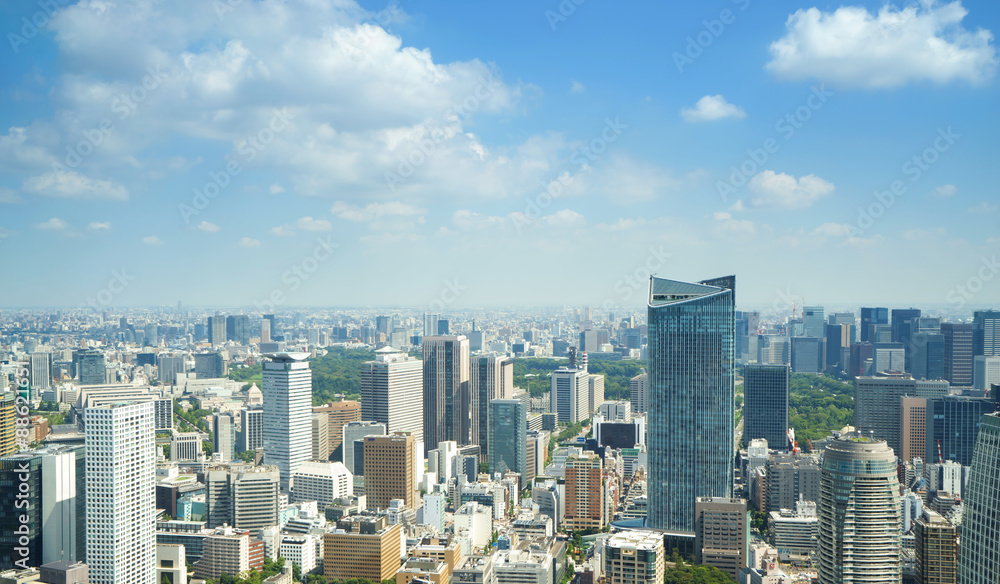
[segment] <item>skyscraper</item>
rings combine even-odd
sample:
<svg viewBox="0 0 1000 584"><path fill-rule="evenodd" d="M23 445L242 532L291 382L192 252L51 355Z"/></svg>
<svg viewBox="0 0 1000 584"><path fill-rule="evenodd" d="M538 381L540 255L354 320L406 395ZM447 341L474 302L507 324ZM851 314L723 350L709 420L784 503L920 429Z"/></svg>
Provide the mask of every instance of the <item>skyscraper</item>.
<svg viewBox="0 0 1000 584"><path fill-rule="evenodd" d="M913 333L912 337L911 360L911 373L915 379L941 380L945 378L945 336L938 332L928 332L922 331Z"/></svg>
<svg viewBox="0 0 1000 584"><path fill-rule="evenodd" d="M167 384L171 384L175 383L177 374L185 372L184 356L161 353L156 356L159 381ZM100 363L103 370L103 356Z"/></svg>
<svg viewBox="0 0 1000 584"><path fill-rule="evenodd" d="M997 544L997 535L1000 531L1000 515L996 514L1000 506L1000 421L1000 414L995 413L983 416L973 458L965 496L958 573L958 584L994 584L1000 581L1000 548Z"/></svg>
<svg viewBox="0 0 1000 584"><path fill-rule="evenodd" d="M104 355L100 350L94 349L86 349L78 352L77 356L79 371L79 379L81 385L98 385L106 383L107 374Z"/></svg>
<svg viewBox="0 0 1000 584"><path fill-rule="evenodd" d="M226 317L226 336L227 340L233 341L241 345L249 345L250 329L249 317L246 315L232 315Z"/></svg>
<svg viewBox="0 0 1000 584"><path fill-rule="evenodd" d="M417 508L417 493L415 487L415 457L416 443L413 434L397 432L389 435L368 435L363 438L365 465L364 471L365 481L365 491L368 509L387 509L391 500L400 499L411 509Z"/></svg>
<svg viewBox="0 0 1000 584"><path fill-rule="evenodd" d="M240 430L238 442L238 446L239 452L254 451L259 448L263 447L264 419L264 413L263 409L257 408L244 408L240 410Z"/></svg>
<svg viewBox="0 0 1000 584"><path fill-rule="evenodd" d="M886 326L889 322L889 318L888 309L884 307L863 307L861 310L861 321L860 342L874 342L871 326L881 324Z"/></svg>
<svg viewBox="0 0 1000 584"><path fill-rule="evenodd" d="M214 452L221 454L223 461L228 461L233 459L235 455L236 440L235 421L232 413L217 413L213 415L213 448Z"/></svg>
<svg viewBox="0 0 1000 584"><path fill-rule="evenodd" d="M749 520L746 500L708 497L696 499L696 524L695 563L713 566L730 574L733 578L738 580L741 569L746 569L749 555Z"/></svg>
<svg viewBox="0 0 1000 584"><path fill-rule="evenodd" d="M949 391L949 384L944 381L929 381L915 380L906 376L878 376L874 377L860 377L856 380L855 411L855 427L866 436L873 432L875 438L887 441L889 447L902 455L900 427L901 417L901 400L903 396L932 398L947 395Z"/></svg>
<svg viewBox="0 0 1000 584"><path fill-rule="evenodd" d="M803 316L804 336L818 338L823 338L825 334L825 327L826 323L823 306L805 306L803 309Z"/></svg>
<svg viewBox="0 0 1000 584"><path fill-rule="evenodd" d="M957 527L933 510L925 509L915 523L915 547L917 579L918 584L955 584L957 576Z"/></svg>
<svg viewBox="0 0 1000 584"><path fill-rule="evenodd" d="M649 406L649 391L648 374L645 371L630 379L630 401L632 413L635 414L646 413Z"/></svg>
<svg viewBox="0 0 1000 584"><path fill-rule="evenodd" d="M901 580L900 555L901 551L900 500L895 454L884 441L871 439L862 434L852 433L830 443L826 448L822 466L821 491L818 512L819 523L817 545L819 552L819 580L820 584L875 583L898 584Z"/></svg>
<svg viewBox="0 0 1000 584"><path fill-rule="evenodd" d="M489 454L489 428L490 402L495 399L510 399L513 395L513 361L506 356L473 356L471 362L470 372L471 426L471 442L480 446L480 453L485 459Z"/></svg>
<svg viewBox="0 0 1000 584"><path fill-rule="evenodd" d="M992 310L975 311L973 321L973 355L978 356L991 356L1000 355L1000 311Z"/></svg>
<svg viewBox="0 0 1000 584"><path fill-rule="evenodd" d="M90 582L97 584L118 584L124 582L140 584L156 584L155 497L155 459L154 403L148 401L87 408L85 412L86 471L87 483L87 560Z"/></svg>
<svg viewBox="0 0 1000 584"><path fill-rule="evenodd" d="M953 387L970 387L972 383L973 349L973 325L969 323L941 323L941 333L944 337L944 377Z"/></svg>
<svg viewBox="0 0 1000 584"><path fill-rule="evenodd" d="M571 424L585 420L589 417L590 398L589 393L590 384L589 375L583 368L572 367L560 367L552 372L550 386L550 411L557 413L559 422Z"/></svg>
<svg viewBox="0 0 1000 584"><path fill-rule="evenodd" d="M362 420L380 422L386 425L386 432L402 431L411 432L419 443L423 438L423 420L422 361L411 357L390 347L384 347L375 352L375 360L363 363L361 374ZM349 467L353 474L355 469Z"/></svg>
<svg viewBox="0 0 1000 584"><path fill-rule="evenodd" d="M264 427L264 463L278 467L280 473L282 490L289 490L291 478L301 464L311 457L311 372L307 361L308 353L277 353L267 355L263 363Z"/></svg>
<svg viewBox="0 0 1000 584"><path fill-rule="evenodd" d="M469 341L464 335L452 336L435 336L423 338L423 440L427 450L435 449L440 441L454 441L461 445L468 445L470 424L469 405Z"/></svg>
<svg viewBox="0 0 1000 584"><path fill-rule="evenodd" d="M983 416L996 411L996 405L993 399L948 395L926 399L926 438L925 443L926 453L922 455L925 462L938 462L938 448L943 460L954 461L965 467L972 464L975 444Z"/></svg>
<svg viewBox="0 0 1000 584"><path fill-rule="evenodd" d="M50 389L52 378L52 354L44 352L36 352L29 355L29 362L30 384L32 397L41 391Z"/></svg>
<svg viewBox="0 0 1000 584"><path fill-rule="evenodd" d="M587 451L571 455L566 459L565 480L565 525L568 530L580 530L587 529L600 530L606 521L606 491L602 483L602 459L595 453Z"/></svg>
<svg viewBox="0 0 1000 584"><path fill-rule="evenodd" d="M823 337L800 336L802 337L791 337L791 363L792 371L799 373L820 373L824 370Z"/></svg>
<svg viewBox="0 0 1000 584"><path fill-rule="evenodd" d="M226 317L219 315L214 316L209 316L207 320L207 330L209 343L213 345L226 343Z"/></svg>
<svg viewBox="0 0 1000 584"><path fill-rule="evenodd" d="M522 477L522 488L524 484L527 464L527 405L519 399L495 399L490 401L489 437L490 450L488 459L490 472L504 474L509 471L520 473Z"/></svg>
<svg viewBox="0 0 1000 584"><path fill-rule="evenodd" d="M694 534L696 497L731 496L734 468L734 328L735 276L695 284L651 277L648 302L650 407L648 413L649 502L648 525L653 528Z"/></svg>
<svg viewBox="0 0 1000 584"><path fill-rule="evenodd" d="M195 372L197 379L208 379L221 378L227 374L227 369L225 360L220 353L199 353L194 355L195 365Z"/></svg>
<svg viewBox="0 0 1000 584"><path fill-rule="evenodd" d="M743 441L747 446L752 439L766 439L771 449L787 450L789 445L786 433L788 429L789 369L787 365L766 365L750 364L744 368L744 424Z"/></svg>

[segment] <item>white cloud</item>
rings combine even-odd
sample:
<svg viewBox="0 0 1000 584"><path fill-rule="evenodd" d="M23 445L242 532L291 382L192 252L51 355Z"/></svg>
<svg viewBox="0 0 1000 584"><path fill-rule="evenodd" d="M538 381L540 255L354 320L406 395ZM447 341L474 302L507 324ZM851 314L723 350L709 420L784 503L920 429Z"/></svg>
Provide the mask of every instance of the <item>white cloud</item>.
<svg viewBox="0 0 1000 584"><path fill-rule="evenodd" d="M799 209L808 207L820 199L833 194L834 188L833 184L813 174L805 175L798 179L792 175L766 170L752 177L748 187L757 195L750 200L749 206L756 207L771 207L789 209Z"/></svg>
<svg viewBox="0 0 1000 584"><path fill-rule="evenodd" d="M281 237L291 237L295 235L295 231L288 225L283 225L272 228L269 232L273 235Z"/></svg>
<svg viewBox="0 0 1000 584"><path fill-rule="evenodd" d="M0 187L0 204L13 204L20 203L24 202L23 198L16 192L11 189L3 187Z"/></svg>
<svg viewBox="0 0 1000 584"><path fill-rule="evenodd" d="M973 213L979 214L988 213L992 213L998 209L998 204L992 204L987 201L984 201L979 204L975 206L968 209L968 212Z"/></svg>
<svg viewBox="0 0 1000 584"><path fill-rule="evenodd" d="M753 236L757 233L757 229L755 225L752 221L744 219L735 219L729 212L714 212L713 217L716 222L716 227L718 231L724 234L729 234L741 236Z"/></svg>
<svg viewBox="0 0 1000 584"><path fill-rule="evenodd" d="M564 209L541 218L542 222L553 227L572 227L585 225L586 221L583 215L575 211L568 209Z"/></svg>
<svg viewBox="0 0 1000 584"><path fill-rule="evenodd" d="M155 236L147 236L142 239L143 243L149 245L153 246L157 246L162 245L162 241L159 237Z"/></svg>
<svg viewBox="0 0 1000 584"><path fill-rule="evenodd" d="M285 188L279 184L275 183L269 187L269 194L279 194L285 192Z"/></svg>
<svg viewBox="0 0 1000 584"><path fill-rule="evenodd" d="M88 229L95 231L106 230L111 230L111 222L92 222L88 225Z"/></svg>
<svg viewBox="0 0 1000 584"><path fill-rule="evenodd" d="M936 187L935 192L936 196L943 198L949 198L953 196L957 193L957 187L952 184L947 184Z"/></svg>
<svg viewBox="0 0 1000 584"><path fill-rule="evenodd" d="M469 210L457 210L452 217L452 221L456 227L465 230L477 230L492 227L502 227L505 223L505 218L497 216L488 216Z"/></svg>
<svg viewBox="0 0 1000 584"><path fill-rule="evenodd" d="M841 237L845 237L849 235L851 229L850 225L830 222L828 222L821 225L814 230L813 233L820 236Z"/></svg>
<svg viewBox="0 0 1000 584"><path fill-rule="evenodd" d="M244 237L239 241L239 245L246 248L255 248L260 247L261 244L259 240L248 237Z"/></svg>
<svg viewBox="0 0 1000 584"><path fill-rule="evenodd" d="M425 215L426 210L401 202L371 203L362 208L342 201L336 201L330 209L331 214L342 219L355 222L368 222L388 216L401 216L405 217Z"/></svg>
<svg viewBox="0 0 1000 584"><path fill-rule="evenodd" d="M996 50L991 44L993 36L989 30L979 29L971 32L961 25L968 12L959 1L942 4L932 0L925 0L899 9L887 3L875 15L858 6L841 7L832 12L824 12L816 8L800 9L787 18L785 36L770 45L771 60L765 67L777 77L794 80L813 78L842 87L891 88L914 82L928 81L939 84L960 81L982 84L994 75L997 63Z"/></svg>
<svg viewBox="0 0 1000 584"><path fill-rule="evenodd" d="M97 199L105 199L122 201L127 200L129 195L127 189L121 185L111 180L91 179L73 171L62 172L50 171L24 180L23 189L27 192L43 196L58 198Z"/></svg>
<svg viewBox="0 0 1000 584"><path fill-rule="evenodd" d="M308 216L306 216L299 219L296 223L297 228L307 231L328 231L332 229L332 225L329 221L320 219L314 219Z"/></svg>
<svg viewBox="0 0 1000 584"><path fill-rule="evenodd" d="M585 87L583 83L573 80L571 82L571 86L570 91L573 93L585 93Z"/></svg>
<svg viewBox="0 0 1000 584"><path fill-rule="evenodd" d="M221 228L217 225L207 221L203 221L196 227L200 230L207 233L214 233L218 232Z"/></svg>
<svg viewBox="0 0 1000 584"><path fill-rule="evenodd" d="M58 218L54 217L46 221L34 224L35 228L42 230L63 230L67 228L68 224L64 221Z"/></svg>
<svg viewBox="0 0 1000 584"><path fill-rule="evenodd" d="M680 113L682 118L686 121L691 122L697 122L712 121L722 119L729 117L738 118L745 118L746 114L743 108L730 103L721 95L707 95L699 99L696 103L694 108L683 108Z"/></svg>

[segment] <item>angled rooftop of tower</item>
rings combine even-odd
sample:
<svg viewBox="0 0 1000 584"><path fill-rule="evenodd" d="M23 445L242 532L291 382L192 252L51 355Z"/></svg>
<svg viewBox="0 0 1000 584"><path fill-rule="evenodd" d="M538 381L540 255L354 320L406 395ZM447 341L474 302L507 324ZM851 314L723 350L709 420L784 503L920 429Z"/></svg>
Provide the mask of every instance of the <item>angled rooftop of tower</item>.
<svg viewBox="0 0 1000 584"><path fill-rule="evenodd" d="M650 285L648 302L649 306L660 306L678 303L717 294L727 290L733 290L735 283L735 276L730 276L708 280L698 283L683 282L661 278L653 276L650 280Z"/></svg>

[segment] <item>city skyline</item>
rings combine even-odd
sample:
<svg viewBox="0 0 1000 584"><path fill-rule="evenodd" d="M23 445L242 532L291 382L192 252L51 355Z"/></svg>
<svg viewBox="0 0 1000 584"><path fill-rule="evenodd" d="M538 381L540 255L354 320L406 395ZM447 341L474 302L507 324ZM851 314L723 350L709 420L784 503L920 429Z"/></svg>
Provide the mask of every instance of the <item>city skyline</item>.
<svg viewBox="0 0 1000 584"><path fill-rule="evenodd" d="M770 305L779 289L816 304L830 299L887 304L899 298L893 284L905 274L933 272L903 303L986 304L996 295L996 204L990 194L993 144L1000 122L995 112L998 7L983 0L894 6L868 2L833 9L735 1L720 7L642 5L640 20L610 5L559 7L518 3L470 8L475 17L457 20L449 7L347 2L323 9L303 2L212 4L67 5L51 16L32 3L3 5L0 20L7 35L0 141L0 246L27 285L5 290L0 305L77 306L104 290L121 273L114 302L122 305L235 303L248 306L281 291L288 306L393 304L401 280L419 305L454 296L455 305L529 303L547 297L575 304L641 304L646 274L737 273L745 283L740 296L749 304ZM582 262L596 288L545 275L556 262ZM493 253L517 258L519 270L503 277L482 258ZM808 41L813 37L843 39L836 56ZM392 257L435 257L435 263L398 261L390 271L378 268ZM751 266L774 276L756 281L733 267Z"/></svg>

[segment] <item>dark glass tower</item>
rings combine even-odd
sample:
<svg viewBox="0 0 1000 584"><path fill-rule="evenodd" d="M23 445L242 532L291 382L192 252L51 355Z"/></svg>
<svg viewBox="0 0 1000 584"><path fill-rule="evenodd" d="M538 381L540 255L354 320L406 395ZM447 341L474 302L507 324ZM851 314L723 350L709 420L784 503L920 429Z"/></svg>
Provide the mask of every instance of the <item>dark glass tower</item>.
<svg viewBox="0 0 1000 584"><path fill-rule="evenodd" d="M521 473L523 485L527 468L526 450L527 446L527 412L525 403L518 399L494 399L489 402L490 413L489 426L489 465L490 473L505 473L509 471Z"/></svg>
<svg viewBox="0 0 1000 584"><path fill-rule="evenodd" d="M938 450L940 445L941 459L956 461L963 466L971 466L974 448L983 415L996 411L996 405L991 399L949 395L935 398L928 398L926 405L926 462L938 462Z"/></svg>
<svg viewBox="0 0 1000 584"><path fill-rule="evenodd" d="M735 276L689 283L651 277L648 303L650 408L648 412L649 500L648 525L653 528L693 534L695 526L695 501L697 497L730 497L732 488L734 451L734 334Z"/></svg>
<svg viewBox="0 0 1000 584"><path fill-rule="evenodd" d="M744 368L744 423L743 442L748 445L751 439L767 439L769 449L787 450L789 446L786 433L788 428L789 368L785 365L771 365L750 364Z"/></svg>
<svg viewBox="0 0 1000 584"><path fill-rule="evenodd" d="M997 513L1000 503L1000 419L997 414L983 416L973 458L964 502L965 510L963 514L961 543L959 554L958 580L959 584L993 584L1000 581L1000 548L997 544L997 535L1000 531L1000 517Z"/></svg>

